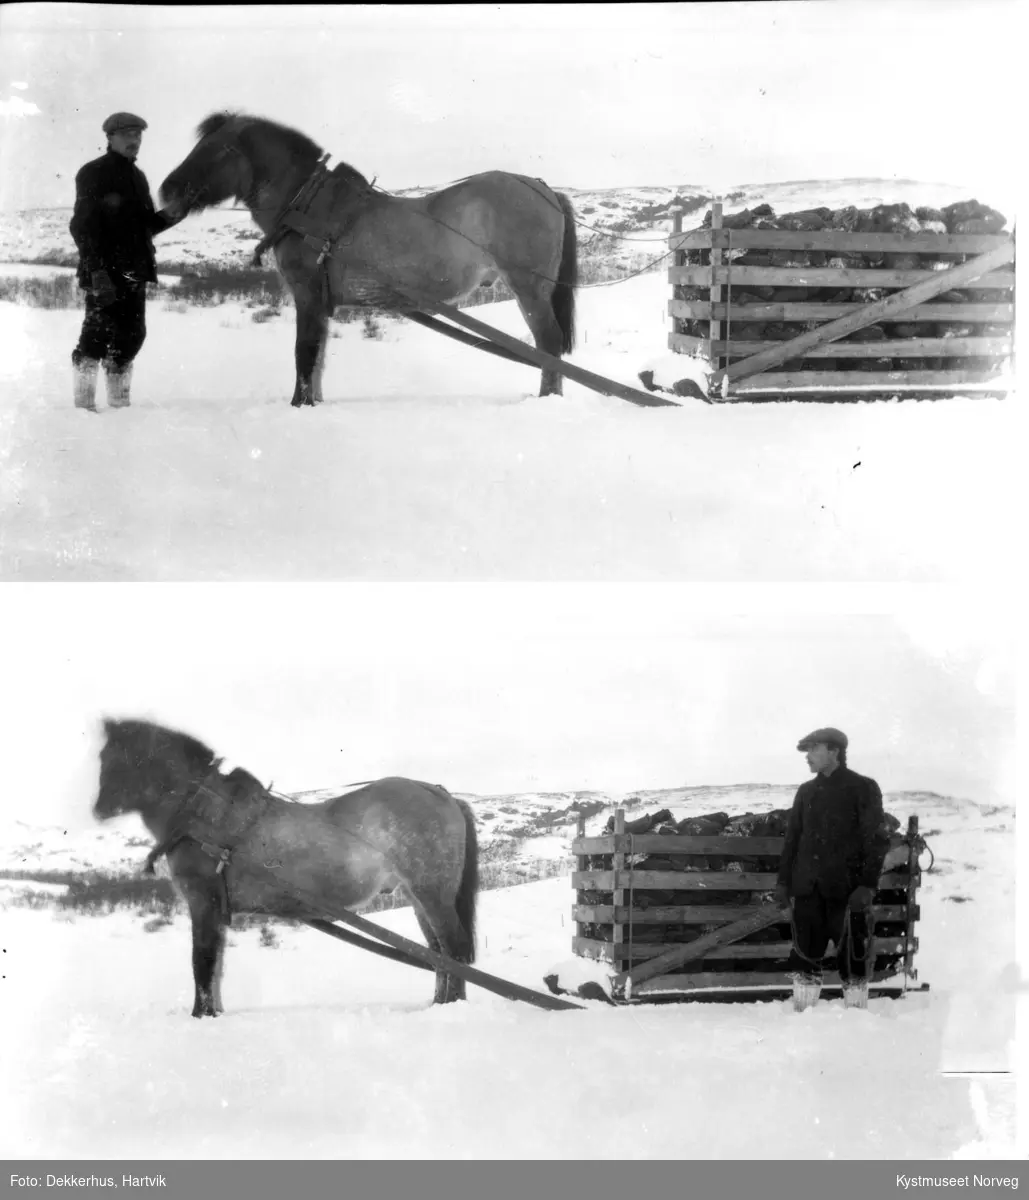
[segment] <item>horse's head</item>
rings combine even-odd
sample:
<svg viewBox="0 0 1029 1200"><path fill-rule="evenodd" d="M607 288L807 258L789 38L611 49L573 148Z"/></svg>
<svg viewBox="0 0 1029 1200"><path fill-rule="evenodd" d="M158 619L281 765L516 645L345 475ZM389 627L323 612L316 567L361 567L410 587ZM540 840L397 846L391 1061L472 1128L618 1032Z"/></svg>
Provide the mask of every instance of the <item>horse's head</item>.
<svg viewBox="0 0 1029 1200"><path fill-rule="evenodd" d="M208 116L197 128L198 142L192 151L164 180L159 189L162 203L175 205L188 212L201 210L218 204L231 197L241 200L247 196L253 185L253 169L247 152L240 140L248 119L232 112L220 112Z"/></svg>
<svg viewBox="0 0 1029 1200"><path fill-rule="evenodd" d="M266 119L230 112L217 112L206 117L197 128L198 143L184 161L170 173L159 188L162 203L194 211L214 206L232 197L253 207L262 201L262 193L274 193L284 185L291 186L298 175L302 179L310 172L321 153L321 148L304 134Z"/></svg>
<svg viewBox="0 0 1029 1200"><path fill-rule="evenodd" d="M100 780L92 814L99 820L105 821L121 814L136 811L145 816L149 809L161 800L173 798L184 791L192 780L209 769L214 759L213 752L195 739L146 721L105 719L104 724L105 740L100 752Z"/></svg>

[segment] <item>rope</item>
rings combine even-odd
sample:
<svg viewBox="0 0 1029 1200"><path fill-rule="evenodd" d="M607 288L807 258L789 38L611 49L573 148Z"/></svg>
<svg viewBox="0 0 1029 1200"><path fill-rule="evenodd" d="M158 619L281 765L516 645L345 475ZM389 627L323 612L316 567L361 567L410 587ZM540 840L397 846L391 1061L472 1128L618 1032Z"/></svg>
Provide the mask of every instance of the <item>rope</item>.
<svg viewBox="0 0 1029 1200"><path fill-rule="evenodd" d="M926 869L926 873L932 872L935 861L935 856L931 848L925 838L920 835L918 839L921 844L918 848L919 858L923 850L929 851L930 856L930 864Z"/></svg>
<svg viewBox="0 0 1029 1200"><path fill-rule="evenodd" d="M791 933L793 948L797 956L813 968L811 974L821 975L821 959L812 959L799 949L793 906L790 904L790 919Z"/></svg>

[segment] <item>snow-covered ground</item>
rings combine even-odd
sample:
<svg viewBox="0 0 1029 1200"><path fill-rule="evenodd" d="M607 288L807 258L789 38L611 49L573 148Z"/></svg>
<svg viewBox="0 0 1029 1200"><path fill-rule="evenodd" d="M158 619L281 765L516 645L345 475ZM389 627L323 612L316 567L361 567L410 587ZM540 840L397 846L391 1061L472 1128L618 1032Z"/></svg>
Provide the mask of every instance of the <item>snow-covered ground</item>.
<svg viewBox="0 0 1029 1200"><path fill-rule="evenodd" d="M932 987L899 1000L873 999L867 1012L847 1010L835 999L798 1016L787 1002L648 1005L617 1008L586 1000L583 1012L544 1012L471 987L467 1004L431 1006L431 976L331 941L312 930L277 927L278 946L263 945L258 929L230 933L222 1018L193 1021L188 922L182 919L147 933L139 915L59 916L48 910L3 909L5 979L0 1014L6 1037L0 1153L11 1158L674 1158L920 1159L1018 1157L1013 1078L978 1074L1012 1067L1017 973L1014 961L1014 809L928 794L905 794L886 801L899 818L917 813L936 860L920 891L918 975ZM537 990L555 968L569 979L572 892L567 876L480 895L479 966ZM383 925L420 941L409 909L374 915ZM764 792L719 789L718 808L742 811ZM713 799L700 789L687 804L670 804L676 817L699 811Z"/></svg>
<svg viewBox="0 0 1029 1200"><path fill-rule="evenodd" d="M538 372L477 353L404 321L382 321L382 339L365 338L361 323L334 324L327 357L324 406L292 410L294 317L291 309L262 322L242 302L195 309L158 297L148 310L149 338L136 364L132 409L95 415L72 409L69 359L82 314L0 301L0 537L0 578L11 580L720 580L947 581L1014 570L1000 513L1013 511L1018 447L1014 398L842 404L706 404L687 399L680 408L641 409L566 382L564 397L538 398ZM580 339L571 361L632 384L647 366L666 361L668 283L661 272L580 293ZM476 315L517 336L529 337L513 301L478 308Z"/></svg>

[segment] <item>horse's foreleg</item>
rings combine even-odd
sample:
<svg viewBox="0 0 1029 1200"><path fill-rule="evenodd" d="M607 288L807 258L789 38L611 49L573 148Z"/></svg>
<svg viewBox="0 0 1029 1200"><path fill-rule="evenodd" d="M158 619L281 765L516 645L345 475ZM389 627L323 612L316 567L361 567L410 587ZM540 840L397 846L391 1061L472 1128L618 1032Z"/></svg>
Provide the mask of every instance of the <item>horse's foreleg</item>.
<svg viewBox="0 0 1029 1200"><path fill-rule="evenodd" d="M191 904L193 943L192 960L195 988L195 999L192 1017L217 1016L222 1010L220 992L222 959L225 939L224 924L218 903L198 899Z"/></svg>
<svg viewBox="0 0 1029 1200"><path fill-rule="evenodd" d="M299 289L295 296L297 317L295 350L296 382L291 404L295 407L320 403L322 399L321 380L324 364L324 356L328 330L328 314L323 295Z"/></svg>

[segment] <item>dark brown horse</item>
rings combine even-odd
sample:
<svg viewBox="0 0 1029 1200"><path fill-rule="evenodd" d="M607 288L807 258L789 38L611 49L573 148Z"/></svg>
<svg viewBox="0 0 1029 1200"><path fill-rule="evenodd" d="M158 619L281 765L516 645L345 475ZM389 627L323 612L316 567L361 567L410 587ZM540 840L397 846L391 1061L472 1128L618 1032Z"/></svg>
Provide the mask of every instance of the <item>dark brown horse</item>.
<svg viewBox="0 0 1029 1200"><path fill-rule="evenodd" d="M209 748L191 736L142 720L106 720L94 816L101 820L136 811L157 841L148 864L166 853L172 877L189 907L193 930L194 1018L222 1012L219 993L225 929L233 912L262 913L297 919L322 918L334 908L352 909L368 902L377 892L398 884L410 901L430 949L461 963L474 962L476 897L478 882L476 830L470 808L442 787L397 777L380 780L320 804L301 804L273 795L244 769L225 773ZM445 1003L465 998L465 981L437 970L434 1002Z"/></svg>
<svg viewBox="0 0 1029 1200"><path fill-rule="evenodd" d="M416 310L411 294L450 305L468 296L479 286L502 277L515 296L538 349L558 358L573 349L577 246L571 201L539 180L497 170L475 175L418 198L394 197L375 188L355 169L343 162L330 171L323 165L321 148L305 135L265 119L226 112L209 115L197 128L198 144L161 184L161 200L195 212L233 197L246 204L265 237L258 250L273 247L280 269L293 293L297 310L295 406L319 403L329 316L340 305ZM562 393L562 375L544 368L539 395Z"/></svg>

